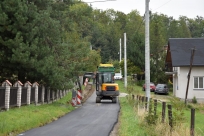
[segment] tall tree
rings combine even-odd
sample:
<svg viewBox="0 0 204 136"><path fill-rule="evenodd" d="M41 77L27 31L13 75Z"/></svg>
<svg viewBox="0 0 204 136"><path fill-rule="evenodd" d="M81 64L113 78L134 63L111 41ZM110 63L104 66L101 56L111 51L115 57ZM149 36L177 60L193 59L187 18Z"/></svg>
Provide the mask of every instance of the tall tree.
<svg viewBox="0 0 204 136"><path fill-rule="evenodd" d="M164 53L166 53L164 48L166 44L166 36L165 29L166 31L165 25L165 21L166 17L162 15L158 15L157 13L151 15L150 32L150 57L151 55L150 62L150 79L152 82L156 82L156 83L160 82L164 82L165 81L165 77L163 69L164 67L164 57L165 57Z"/></svg>
<svg viewBox="0 0 204 136"><path fill-rule="evenodd" d="M135 66L140 68L141 71L144 71L145 67L145 60L144 62L145 57L145 53L144 38L144 28L143 17L141 17L137 11L133 11L127 15L127 24L125 29L127 34L127 57Z"/></svg>

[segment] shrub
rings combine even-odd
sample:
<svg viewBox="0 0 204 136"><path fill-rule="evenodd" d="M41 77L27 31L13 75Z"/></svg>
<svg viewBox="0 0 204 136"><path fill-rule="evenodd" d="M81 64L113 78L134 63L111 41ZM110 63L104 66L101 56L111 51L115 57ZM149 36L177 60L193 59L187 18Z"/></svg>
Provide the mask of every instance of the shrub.
<svg viewBox="0 0 204 136"><path fill-rule="evenodd" d="M185 108L185 104L177 98L176 97L172 97L171 99L170 97L170 104L172 105L173 111L173 125L176 126L174 125L179 125L186 121L186 119L184 115L184 111L186 107Z"/></svg>
<svg viewBox="0 0 204 136"><path fill-rule="evenodd" d="M145 116L145 120L147 123L147 124L151 125L156 124L158 117L159 116L154 113L154 110L152 110L152 101L150 101L149 104L149 111L147 115Z"/></svg>
<svg viewBox="0 0 204 136"><path fill-rule="evenodd" d="M137 83L138 86L144 86L142 85L146 82L143 80L138 80Z"/></svg>
<svg viewBox="0 0 204 136"><path fill-rule="evenodd" d="M197 100L195 96L194 96L192 100L192 103L196 104L197 102Z"/></svg>

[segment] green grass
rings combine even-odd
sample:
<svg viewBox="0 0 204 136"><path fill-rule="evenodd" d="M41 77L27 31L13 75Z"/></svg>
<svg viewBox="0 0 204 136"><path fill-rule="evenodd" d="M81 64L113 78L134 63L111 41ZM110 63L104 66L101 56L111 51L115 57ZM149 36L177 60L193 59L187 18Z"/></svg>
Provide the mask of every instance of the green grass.
<svg viewBox="0 0 204 136"><path fill-rule="evenodd" d="M119 135L122 136L145 136L147 135L145 131L140 125L138 117L136 116L136 112L134 110L133 105L129 103L129 101L128 97L121 97L120 99L119 97L121 109L120 108L119 124L120 122L119 131ZM138 89L141 87L131 88L125 88L122 80L116 80L116 83L118 83L120 91L120 92L124 93L128 93L130 89Z"/></svg>
<svg viewBox="0 0 204 136"><path fill-rule="evenodd" d="M47 104L36 106L32 104L28 106L23 106L19 108L12 108L8 111L4 112L0 112L0 136L5 136L10 134L14 135L36 127L42 126L53 121L66 114L73 110L74 110L74 108L69 102L70 99L71 101L71 92L69 92L68 95L67 95L61 99L50 104Z"/></svg>
<svg viewBox="0 0 204 136"><path fill-rule="evenodd" d="M42 126L53 121L75 109L68 101L71 100L71 91L68 95L61 99L50 104L46 104L38 106L32 104L28 106L23 106L20 108L13 108L6 112L0 112L0 136L15 135L30 129L37 127ZM119 136L153 136L151 135L159 136L159 133L155 132L165 132L168 128L167 124L163 124L159 123L158 127L154 126L149 126L141 119L145 116L138 115L137 109L133 107L136 105L135 101L131 100L131 95L128 97L119 98L121 107L119 119L120 126L119 127ZM196 109L195 126L196 136L200 135L204 135L204 127L203 123L204 113L204 105L198 104L193 104L188 106ZM138 86L134 83L128 82L128 86L126 89L124 86L124 82L117 80L116 83L118 83L120 88L120 92L125 93L137 95L145 95L145 91L142 91L142 87ZM188 129L181 132L177 132L179 133L187 135L190 127L190 108L185 108L184 111L184 115L183 115L186 119L182 128ZM159 103L157 109L157 114L161 117L161 103ZM151 96L154 97L154 93L151 93ZM166 121L167 119L167 110L166 112ZM177 131L181 130L179 127Z"/></svg>
<svg viewBox="0 0 204 136"><path fill-rule="evenodd" d="M166 123L161 123L161 118L162 104L158 102L157 106L158 124L154 125L149 125L145 123L144 116L148 115L144 113L143 112L143 116L137 114L139 114L135 105L136 101L131 101L131 96L132 94L145 96L145 92L143 90L142 92L142 87L135 85L137 84L129 81L128 82L128 86L126 89L124 86L124 82L122 81L116 81L116 83L118 83L120 88L120 92L130 94L129 99L128 97L124 98L120 98L121 112L119 119L120 123L119 132L120 136L134 136L141 135L156 136L169 135L169 131L170 129L168 125L168 110L166 107ZM190 130L190 117L191 109L189 108L194 108L196 109L195 122L195 136L199 136L204 135L204 127L203 123L204 113L204 105L202 104L190 104L186 107L182 108L182 105L184 105L184 102L173 102L173 105L170 100L170 102L166 103L172 105L172 109L175 113L177 117L173 116L174 119L178 120L180 119L182 123L177 126L173 126L176 127L172 133L174 135L183 136L183 135L187 136L191 134L189 132ZM154 98L154 93L152 92L150 97ZM152 105L152 110L153 112L154 108Z"/></svg>
<svg viewBox="0 0 204 136"><path fill-rule="evenodd" d="M121 108L119 122L120 122L119 135L122 136L147 136L146 132L145 131L140 125L138 117L137 118L136 114L133 109L132 105L130 105L127 98L123 97L124 98L120 98L120 104Z"/></svg>

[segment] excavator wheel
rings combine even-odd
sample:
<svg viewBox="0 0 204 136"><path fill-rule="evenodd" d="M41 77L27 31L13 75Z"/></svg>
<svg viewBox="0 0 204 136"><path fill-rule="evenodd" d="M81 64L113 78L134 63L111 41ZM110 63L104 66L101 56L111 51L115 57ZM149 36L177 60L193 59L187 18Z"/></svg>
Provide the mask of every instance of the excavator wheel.
<svg viewBox="0 0 204 136"><path fill-rule="evenodd" d="M96 99L96 103L100 103L101 102L101 98L97 96Z"/></svg>
<svg viewBox="0 0 204 136"><path fill-rule="evenodd" d="M117 97L113 97L112 99L112 103L117 103Z"/></svg>

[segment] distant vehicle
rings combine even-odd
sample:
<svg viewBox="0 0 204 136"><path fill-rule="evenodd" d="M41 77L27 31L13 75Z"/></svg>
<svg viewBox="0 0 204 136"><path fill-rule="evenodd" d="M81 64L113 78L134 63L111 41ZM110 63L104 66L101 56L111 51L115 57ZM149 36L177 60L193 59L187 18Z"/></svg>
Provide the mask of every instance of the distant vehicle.
<svg viewBox="0 0 204 136"><path fill-rule="evenodd" d="M169 93L169 89L167 85L168 84L157 84L155 91L155 94L158 94L156 93L161 94L168 94Z"/></svg>
<svg viewBox="0 0 204 136"><path fill-rule="evenodd" d="M117 80L121 80L122 78L122 77L121 73L115 73L114 79Z"/></svg>
<svg viewBox="0 0 204 136"><path fill-rule="evenodd" d="M100 64L98 67L96 75L96 95L97 95L96 99L96 103L101 103L101 100L103 100L107 99L112 100L112 103L117 103L117 96L119 96L119 85L116 83L114 83L114 80L113 76L115 75L115 66L114 68L113 64Z"/></svg>
<svg viewBox="0 0 204 136"><path fill-rule="evenodd" d="M151 92L155 91L156 87L154 83L152 82L150 82L150 91L153 91ZM143 88L143 90L144 92L146 87L144 83Z"/></svg>

